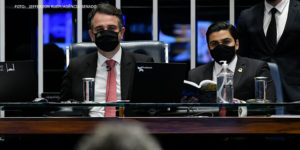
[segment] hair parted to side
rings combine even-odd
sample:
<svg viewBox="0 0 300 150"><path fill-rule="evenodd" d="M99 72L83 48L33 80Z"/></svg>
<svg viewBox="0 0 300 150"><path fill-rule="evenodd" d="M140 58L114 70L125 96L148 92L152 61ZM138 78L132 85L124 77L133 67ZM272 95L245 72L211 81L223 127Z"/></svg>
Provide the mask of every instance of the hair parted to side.
<svg viewBox="0 0 300 150"><path fill-rule="evenodd" d="M208 42L209 44L209 35L213 33L213 32L217 32L221 30L228 30L233 38L234 38L235 42L238 38L238 34L236 28L232 25L228 23L224 22L218 22L211 24L208 29L206 33L207 44Z"/></svg>
<svg viewBox="0 0 300 150"><path fill-rule="evenodd" d="M104 13L104 14L116 16L118 21L120 31L122 29L123 25L123 20L122 11L119 9L118 9L114 6L108 3L101 3L96 6L96 7L92 9L88 16L88 24L91 30L93 31L93 17L94 17L96 13Z"/></svg>

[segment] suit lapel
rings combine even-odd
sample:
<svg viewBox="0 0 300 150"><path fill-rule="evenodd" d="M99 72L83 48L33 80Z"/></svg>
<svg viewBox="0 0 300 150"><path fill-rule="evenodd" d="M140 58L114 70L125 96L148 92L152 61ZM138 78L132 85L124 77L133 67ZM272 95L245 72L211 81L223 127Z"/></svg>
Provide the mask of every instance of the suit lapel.
<svg viewBox="0 0 300 150"><path fill-rule="evenodd" d="M238 58L235 70L233 79L234 83L234 87L239 87L237 86L238 84L240 79L244 73L244 71L245 73L247 68L246 64L242 58L238 56Z"/></svg>
<svg viewBox="0 0 300 150"><path fill-rule="evenodd" d="M268 48L266 50L267 52L268 53L272 53L272 48L271 50L270 43L269 45L266 37L266 36L264 32L263 25L264 15L265 7L264 3L261 3L261 5L259 5L259 10L255 13L257 13L256 16L258 17L257 21L257 25L259 36L262 40L264 45Z"/></svg>
<svg viewBox="0 0 300 150"><path fill-rule="evenodd" d="M290 32L291 27L292 29L293 24L295 21L296 15L300 13L298 13L296 12L300 10L297 9L297 4L292 0L290 2L290 3L288 15L286 23L285 28L281 37L278 43L276 51L277 50L281 48L278 48L282 45Z"/></svg>
<svg viewBox="0 0 300 150"><path fill-rule="evenodd" d="M122 99L124 99L128 98L129 88L130 90L130 84L132 83L135 66L135 62L134 59L132 55L123 50L122 52L121 61L121 95Z"/></svg>

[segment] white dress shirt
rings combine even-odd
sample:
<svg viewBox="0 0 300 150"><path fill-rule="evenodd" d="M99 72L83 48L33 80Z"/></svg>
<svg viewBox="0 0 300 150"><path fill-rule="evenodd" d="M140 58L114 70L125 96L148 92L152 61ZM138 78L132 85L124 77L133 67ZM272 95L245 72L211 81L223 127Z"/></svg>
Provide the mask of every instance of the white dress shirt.
<svg viewBox="0 0 300 150"><path fill-rule="evenodd" d="M122 51L121 46L119 50L111 59L109 59L105 57L100 53L98 51L98 55L97 68L95 78L95 102L100 103L105 103L106 101L106 92L107 78L108 74L106 60L112 60L116 61L115 66L115 67L111 69L115 69L116 77L117 100L121 100L121 92L120 73L120 68ZM104 107L93 107L90 111L90 116L93 117L103 117L105 112L104 111Z"/></svg>
<svg viewBox="0 0 300 150"><path fill-rule="evenodd" d="M282 1L275 6L275 7L277 10L276 14L275 15L276 22L277 36L277 43L282 35L285 27L288 15L289 7L290 0L282 0ZM267 30L271 21L272 14L271 13L271 9L274 7L265 1L265 8L264 15L263 28L266 36Z"/></svg>
<svg viewBox="0 0 300 150"><path fill-rule="evenodd" d="M213 74L213 81L217 82L217 75L221 72L222 68L222 66L216 62L214 63ZM235 55L234 59L228 64L228 69L234 73L235 71L236 66L237 62L237 58L238 59L236 55Z"/></svg>

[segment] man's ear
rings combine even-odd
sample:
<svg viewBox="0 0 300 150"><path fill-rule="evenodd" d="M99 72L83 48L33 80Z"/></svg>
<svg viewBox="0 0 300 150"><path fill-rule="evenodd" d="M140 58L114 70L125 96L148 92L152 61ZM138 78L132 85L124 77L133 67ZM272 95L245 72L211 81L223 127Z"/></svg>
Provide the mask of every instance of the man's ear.
<svg viewBox="0 0 300 150"><path fill-rule="evenodd" d="M237 51L239 48L239 40L237 38L235 45L235 50Z"/></svg>
<svg viewBox="0 0 300 150"><path fill-rule="evenodd" d="M89 29L88 32L92 42L95 42L95 38L93 33L91 29Z"/></svg>
<svg viewBox="0 0 300 150"><path fill-rule="evenodd" d="M121 38L122 40L125 32L125 27L122 27L121 30Z"/></svg>

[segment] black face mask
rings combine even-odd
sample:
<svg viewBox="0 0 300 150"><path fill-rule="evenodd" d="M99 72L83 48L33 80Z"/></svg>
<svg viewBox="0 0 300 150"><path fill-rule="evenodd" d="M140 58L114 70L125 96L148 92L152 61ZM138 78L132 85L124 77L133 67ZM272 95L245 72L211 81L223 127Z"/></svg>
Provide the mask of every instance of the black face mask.
<svg viewBox="0 0 300 150"><path fill-rule="evenodd" d="M212 50L210 50L211 55L217 63L221 64L220 60L226 60L228 65L232 60L235 55L235 46L218 45L217 47L216 47Z"/></svg>
<svg viewBox="0 0 300 150"><path fill-rule="evenodd" d="M277 0L268 0L266 1L272 3L276 1Z"/></svg>
<svg viewBox="0 0 300 150"><path fill-rule="evenodd" d="M104 31L101 31L95 34L95 43L97 46L97 47L106 52L110 52L114 50L120 42L119 43L118 36L118 32L115 32L107 30L102 30Z"/></svg>

